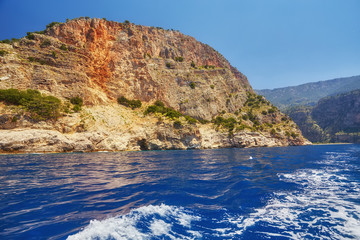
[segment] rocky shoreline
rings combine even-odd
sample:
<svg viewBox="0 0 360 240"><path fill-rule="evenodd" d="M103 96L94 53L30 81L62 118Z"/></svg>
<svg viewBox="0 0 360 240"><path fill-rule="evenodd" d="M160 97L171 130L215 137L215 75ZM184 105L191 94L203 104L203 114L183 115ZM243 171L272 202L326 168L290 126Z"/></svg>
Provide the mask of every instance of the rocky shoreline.
<svg viewBox="0 0 360 240"><path fill-rule="evenodd" d="M285 139L281 139L255 132L239 132L231 136L226 132L217 131L208 126L203 126L196 130L192 131L187 130L183 131L175 130L168 126L160 126L156 129L139 129L135 131L110 133L102 132L89 132L71 133L65 134L55 130L37 129L22 129L0 130L0 153L48 153L71 152L121 151L157 150L194 149L234 148L265 147L274 147L283 146L312 144L309 142L300 142L299 140L289 141Z"/></svg>

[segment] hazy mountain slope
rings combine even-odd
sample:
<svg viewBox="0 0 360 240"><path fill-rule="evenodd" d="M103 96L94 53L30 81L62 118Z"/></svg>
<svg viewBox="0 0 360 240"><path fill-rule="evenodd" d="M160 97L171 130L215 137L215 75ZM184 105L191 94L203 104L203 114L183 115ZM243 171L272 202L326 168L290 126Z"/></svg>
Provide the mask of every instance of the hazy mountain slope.
<svg viewBox="0 0 360 240"><path fill-rule="evenodd" d="M285 109L286 107L300 105L315 105L317 101L324 97L346 92L357 89L360 89L360 76L355 76L351 77L341 78L331 80L315 82L295 86L280 88L273 89L255 90L258 94L265 96L268 100L281 109Z"/></svg>
<svg viewBox="0 0 360 240"><path fill-rule="evenodd" d="M313 107L309 106L297 106L287 109L286 112L299 126L305 137L314 142L325 142L329 141L336 142L360 142L360 90L355 90L350 92L344 93L334 96L327 97L320 99L316 106Z"/></svg>

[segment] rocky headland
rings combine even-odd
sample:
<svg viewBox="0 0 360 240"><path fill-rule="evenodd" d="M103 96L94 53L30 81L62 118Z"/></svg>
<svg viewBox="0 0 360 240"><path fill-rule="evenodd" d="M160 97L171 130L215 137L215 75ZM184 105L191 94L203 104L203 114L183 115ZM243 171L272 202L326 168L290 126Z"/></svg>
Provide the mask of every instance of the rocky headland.
<svg viewBox="0 0 360 240"><path fill-rule="evenodd" d="M267 101L264 97L256 95L245 76L235 68L220 54L211 47L177 31L136 25L128 22L121 23L100 19L80 18L61 23L50 23L44 31L33 33L28 33L26 37L0 43L0 152L10 153L19 152L117 151L132 150L193 149L236 147L281 146L309 144L294 122ZM132 101L137 101L137 106L128 103ZM10 97L16 94L17 101ZM81 99L80 104L72 99Z"/></svg>

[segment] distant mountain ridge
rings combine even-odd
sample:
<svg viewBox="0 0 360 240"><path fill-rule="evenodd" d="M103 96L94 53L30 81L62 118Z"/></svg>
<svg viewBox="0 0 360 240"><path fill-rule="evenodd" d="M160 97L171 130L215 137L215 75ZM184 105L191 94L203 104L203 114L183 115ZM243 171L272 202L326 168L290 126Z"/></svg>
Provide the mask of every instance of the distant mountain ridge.
<svg viewBox="0 0 360 240"><path fill-rule="evenodd" d="M302 85L286 87L282 88L271 89L255 90L255 92L267 98L273 104L281 109L284 109L288 107L295 106L303 105L310 106L314 106L322 98L335 95L342 93L349 92L353 90L360 89L360 75L355 76L322 81L303 84Z"/></svg>

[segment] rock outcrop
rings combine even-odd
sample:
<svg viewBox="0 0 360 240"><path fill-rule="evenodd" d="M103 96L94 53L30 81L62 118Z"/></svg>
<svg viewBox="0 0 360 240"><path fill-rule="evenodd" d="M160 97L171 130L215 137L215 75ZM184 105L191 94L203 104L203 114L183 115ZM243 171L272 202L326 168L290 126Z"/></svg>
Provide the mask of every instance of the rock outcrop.
<svg viewBox="0 0 360 240"><path fill-rule="evenodd" d="M345 142L356 143L360 142L360 90L356 90L350 92L344 93L334 96L323 98L313 107L300 106L291 108L286 111L293 120L297 123L304 134L309 140L316 142Z"/></svg>
<svg viewBox="0 0 360 240"><path fill-rule="evenodd" d="M135 25L130 23L121 23L97 19L89 19L81 18L53 25L46 29L44 34L34 33L10 44L0 43L0 89L35 89L45 94L56 96L65 103L72 97L81 97L84 101L85 105L80 113L65 113L56 121L36 121L30 118L21 107L12 107L4 104L0 105L0 151L5 152L52 152L75 151L101 151L171 149L300 145L308 143L294 123L263 99L256 97L246 77L236 69L220 54L209 46L177 31ZM156 100L160 100L168 107L201 121L203 123L189 123L181 116L179 126L175 127L174 120L161 114L144 115L145 108ZM116 99L120 96L143 101L143 107L135 110L116 104ZM219 116L235 119L237 125L227 128L207 122Z"/></svg>

